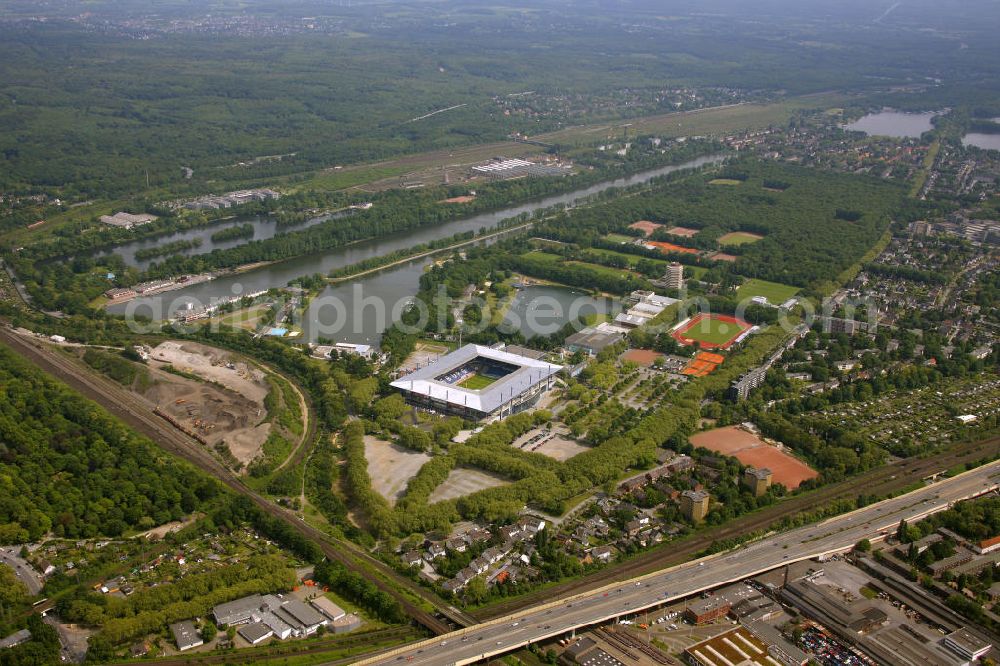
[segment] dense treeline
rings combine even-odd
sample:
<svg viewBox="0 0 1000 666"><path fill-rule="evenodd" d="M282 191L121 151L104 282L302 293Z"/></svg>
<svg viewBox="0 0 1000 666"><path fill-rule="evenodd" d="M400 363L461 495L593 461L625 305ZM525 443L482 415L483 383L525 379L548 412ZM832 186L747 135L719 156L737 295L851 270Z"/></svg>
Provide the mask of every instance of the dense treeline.
<svg viewBox="0 0 1000 666"><path fill-rule="evenodd" d="M188 240L180 240L147 248L141 248L135 251L134 256L137 261L143 261L155 258L181 253L187 250L194 249L200 246L202 242L200 238L195 238ZM214 234L212 240L216 240Z"/></svg>
<svg viewBox="0 0 1000 666"><path fill-rule="evenodd" d="M143 367L125 358L122 354L114 353L94 348L88 348L83 355L83 360L97 371L123 385L131 387L138 377L143 383L149 380L148 371Z"/></svg>
<svg viewBox="0 0 1000 666"><path fill-rule="evenodd" d="M244 223L226 228L212 234L210 239L214 242L218 242L246 238L252 238L255 232L255 228L253 224L249 223Z"/></svg>
<svg viewBox="0 0 1000 666"><path fill-rule="evenodd" d="M0 348L0 383L5 387L0 402L0 485L0 542L17 543L36 540L50 531L58 537L77 538L101 535L116 536L132 529L145 529L186 516L219 493L218 484L159 451L152 443L129 430L97 406L47 377L5 348Z"/></svg>
<svg viewBox="0 0 1000 666"><path fill-rule="evenodd" d="M897 185L869 177L832 173L819 173L795 166L744 159L738 163L738 169L748 177L738 185L722 187L708 184L713 175L690 175L665 182L662 187L595 206L577 208L564 217L540 224L535 230L537 236L613 250L638 253L634 247L609 245L600 237L610 232L627 233L627 225L637 220L650 220L669 226L680 225L699 229L711 239L729 231L753 231L765 235L761 241L725 250L740 256L735 264L725 269L742 275L814 289L859 260L889 226L889 214L902 202L903 189ZM764 183L778 180L790 185L782 192L764 192ZM863 214L852 222L837 217L848 207ZM692 256L659 254L660 258L693 262ZM674 244L691 241L664 236Z"/></svg>
<svg viewBox="0 0 1000 666"><path fill-rule="evenodd" d="M338 562L324 561L316 565L313 576L317 582L327 585L345 598L357 604L382 621L391 624L398 624L408 621L408 616L398 602L361 575L351 572Z"/></svg>
<svg viewBox="0 0 1000 666"><path fill-rule="evenodd" d="M344 455L346 459L345 476L348 491L354 504L364 511L370 531L378 536L386 536L395 533L395 518L387 500L372 488L364 446L364 426L360 421L354 421L345 426L342 432Z"/></svg>

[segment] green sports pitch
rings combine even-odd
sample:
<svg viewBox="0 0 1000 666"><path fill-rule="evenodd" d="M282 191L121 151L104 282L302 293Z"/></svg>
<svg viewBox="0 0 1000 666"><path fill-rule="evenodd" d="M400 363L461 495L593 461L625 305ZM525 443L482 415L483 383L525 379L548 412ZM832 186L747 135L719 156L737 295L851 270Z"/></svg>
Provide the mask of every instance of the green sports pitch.
<svg viewBox="0 0 1000 666"><path fill-rule="evenodd" d="M745 299L749 299L758 296L762 296L766 298L771 305L779 305L783 303L794 296L799 292L799 288L778 283L755 279L749 279L740 286L736 293L737 299L741 301Z"/></svg>
<svg viewBox="0 0 1000 666"><path fill-rule="evenodd" d="M480 390L488 386L498 380L476 373L459 382L458 386L471 390Z"/></svg>
<svg viewBox="0 0 1000 666"><path fill-rule="evenodd" d="M679 332L682 337L700 343L708 343L702 347L709 348L725 347L744 330L745 326L737 323L731 318L722 319L710 316L695 317L692 323L685 327Z"/></svg>

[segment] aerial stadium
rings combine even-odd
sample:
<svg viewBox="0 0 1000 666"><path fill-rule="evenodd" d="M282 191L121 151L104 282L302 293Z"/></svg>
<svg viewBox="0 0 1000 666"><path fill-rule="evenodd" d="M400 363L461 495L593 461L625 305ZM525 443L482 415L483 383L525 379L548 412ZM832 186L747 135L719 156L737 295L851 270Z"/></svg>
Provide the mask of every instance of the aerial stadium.
<svg viewBox="0 0 1000 666"><path fill-rule="evenodd" d="M411 405L476 421L501 419L534 406L542 394L552 388L555 375L561 370L561 366L484 346L469 344L391 383Z"/></svg>

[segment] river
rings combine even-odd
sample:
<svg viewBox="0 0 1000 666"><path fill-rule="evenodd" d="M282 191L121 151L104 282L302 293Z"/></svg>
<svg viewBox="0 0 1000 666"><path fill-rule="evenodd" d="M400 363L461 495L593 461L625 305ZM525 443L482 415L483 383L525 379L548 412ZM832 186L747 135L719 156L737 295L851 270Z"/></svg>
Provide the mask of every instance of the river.
<svg viewBox="0 0 1000 666"><path fill-rule="evenodd" d="M712 155L592 185L575 191L543 198L501 210L359 242L323 253L286 260L243 273L225 276L178 290L109 306L108 311L115 314L140 315L157 320L168 318L177 310L189 303L199 307L233 296L286 285L295 278L316 273L326 274L333 270L419 244L450 237L463 232L478 231L495 226L502 220L560 204L570 204L613 187L626 187L647 182L657 176L722 162L724 155ZM319 336L354 342L376 342L390 321L394 320L405 303L416 294L420 275L431 259L425 258L361 277L354 281L330 286L315 299L302 325L306 340L314 340ZM380 302L381 312L377 313L372 303Z"/></svg>
<svg viewBox="0 0 1000 666"><path fill-rule="evenodd" d="M332 219L343 217L351 212L347 211L313 217L299 224L287 226L279 229L276 219L264 217L233 219L209 225L130 242L100 251L96 254L102 255L117 254L123 258L126 264L144 270L154 263L164 261L162 256L142 260L136 259L136 252L140 250L159 247L173 242L198 240L201 244L196 247L170 254L189 256L207 253L217 249L223 250L242 245L252 240L267 240L281 233L287 233L304 229ZM223 230L249 223L254 229L254 236L218 241L213 241L211 236Z"/></svg>

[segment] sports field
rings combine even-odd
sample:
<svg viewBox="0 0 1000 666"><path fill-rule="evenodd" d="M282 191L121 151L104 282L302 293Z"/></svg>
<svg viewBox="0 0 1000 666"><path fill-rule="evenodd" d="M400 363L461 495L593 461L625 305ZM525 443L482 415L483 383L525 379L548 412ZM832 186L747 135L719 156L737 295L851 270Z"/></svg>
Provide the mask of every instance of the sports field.
<svg viewBox="0 0 1000 666"><path fill-rule="evenodd" d="M742 464L757 468L766 468L772 471L774 483L779 483L791 490L796 489L803 481L817 477L818 473L803 462L784 450L768 444L756 435L739 427L731 426L700 432L691 436L690 441L693 446L706 448L712 451L737 458Z"/></svg>
<svg viewBox="0 0 1000 666"><path fill-rule="evenodd" d="M731 316L724 315L698 314L673 332L673 337L682 344L689 345L697 345L703 349L728 349L741 334L751 328L750 324Z"/></svg>
<svg viewBox="0 0 1000 666"><path fill-rule="evenodd" d="M496 378L489 377L476 373L459 382L458 386L471 390L479 390L488 386L495 382Z"/></svg>
<svg viewBox="0 0 1000 666"><path fill-rule="evenodd" d="M738 300L743 300L758 296L764 296L772 305L779 305L796 295L799 291L799 288L779 283L756 279L749 279L738 288L736 294Z"/></svg>
<svg viewBox="0 0 1000 666"><path fill-rule="evenodd" d="M723 246L735 246L757 242L764 237L758 234L747 232L730 232L718 238L719 244Z"/></svg>
<svg viewBox="0 0 1000 666"><path fill-rule="evenodd" d="M722 178L717 178L710 181L709 182L710 185L719 185L738 186L742 184L742 181L734 179Z"/></svg>

